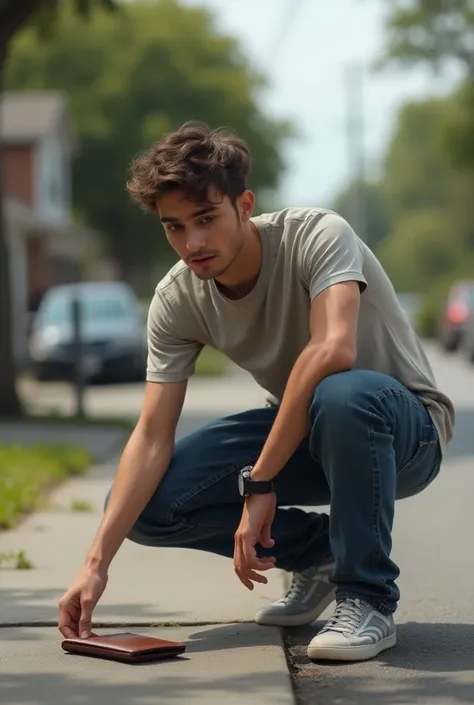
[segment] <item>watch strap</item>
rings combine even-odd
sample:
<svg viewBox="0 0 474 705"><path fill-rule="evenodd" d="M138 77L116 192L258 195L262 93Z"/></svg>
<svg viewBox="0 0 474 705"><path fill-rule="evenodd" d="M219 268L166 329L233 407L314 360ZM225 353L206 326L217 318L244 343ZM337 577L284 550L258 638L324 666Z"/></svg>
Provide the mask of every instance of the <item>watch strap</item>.
<svg viewBox="0 0 474 705"><path fill-rule="evenodd" d="M274 491L276 482L275 479L262 481L255 480L251 479L250 474L253 468L249 466L242 469L240 473L241 475L241 482L242 488L241 493L244 496L248 496L254 494L268 494Z"/></svg>

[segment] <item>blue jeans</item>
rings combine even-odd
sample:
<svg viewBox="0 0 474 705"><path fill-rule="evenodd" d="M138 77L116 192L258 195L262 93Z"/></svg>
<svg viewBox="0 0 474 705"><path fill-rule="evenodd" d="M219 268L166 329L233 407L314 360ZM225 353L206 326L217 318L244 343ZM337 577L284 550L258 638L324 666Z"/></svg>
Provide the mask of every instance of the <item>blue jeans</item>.
<svg viewBox="0 0 474 705"><path fill-rule="evenodd" d="M275 547L269 550L260 549L260 555L275 555L277 567L287 571L302 570L319 562L332 553L335 560L334 580L338 597L361 597L386 614L395 611L400 596L396 581L400 571L390 557L395 500L419 493L433 481L440 469L441 457L437 432L425 408L416 396L391 377L371 371L354 370L329 376L318 385L310 409L311 430L277 478L278 506L272 528ZM242 514L242 500L238 492L237 475L240 468L257 460L278 411L273 406L236 414L209 424L177 441L172 461L163 480L129 534L129 539L142 545L192 548L233 557L234 535ZM313 507L330 505L330 514L305 511L300 506Z"/></svg>

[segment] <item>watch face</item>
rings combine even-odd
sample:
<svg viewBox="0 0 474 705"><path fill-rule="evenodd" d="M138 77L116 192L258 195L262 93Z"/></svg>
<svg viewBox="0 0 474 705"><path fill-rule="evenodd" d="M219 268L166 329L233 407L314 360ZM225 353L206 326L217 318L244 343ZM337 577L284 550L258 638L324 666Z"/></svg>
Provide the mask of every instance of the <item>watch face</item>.
<svg viewBox="0 0 474 705"><path fill-rule="evenodd" d="M238 480L239 491L242 497L244 494L244 482L243 478L242 473L239 473Z"/></svg>
<svg viewBox="0 0 474 705"><path fill-rule="evenodd" d="M245 485L245 481L248 481L250 478L250 473L253 467L247 466L242 468L240 472L238 477L239 489L240 494L244 497L248 495Z"/></svg>

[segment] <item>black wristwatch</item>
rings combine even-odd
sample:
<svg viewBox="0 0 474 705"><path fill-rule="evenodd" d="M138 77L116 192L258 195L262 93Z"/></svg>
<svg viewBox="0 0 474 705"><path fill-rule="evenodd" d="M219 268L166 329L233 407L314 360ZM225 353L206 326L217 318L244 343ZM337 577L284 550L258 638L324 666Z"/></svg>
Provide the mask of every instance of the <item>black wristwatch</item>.
<svg viewBox="0 0 474 705"><path fill-rule="evenodd" d="M253 466L246 466L240 470L238 478L240 496L247 497L253 494L267 494L273 492L275 488L276 482L275 480L261 481L252 480L250 474L253 469Z"/></svg>

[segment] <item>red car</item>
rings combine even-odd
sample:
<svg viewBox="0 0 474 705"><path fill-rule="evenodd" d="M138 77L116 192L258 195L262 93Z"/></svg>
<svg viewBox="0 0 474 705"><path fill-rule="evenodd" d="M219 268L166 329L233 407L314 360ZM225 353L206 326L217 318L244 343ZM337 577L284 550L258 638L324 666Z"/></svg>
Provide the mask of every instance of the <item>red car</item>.
<svg viewBox="0 0 474 705"><path fill-rule="evenodd" d="M468 324L474 311L474 281L462 281L454 284L449 293L446 304L441 316L438 336L441 346L447 351L455 351L461 346L468 327Z"/></svg>

